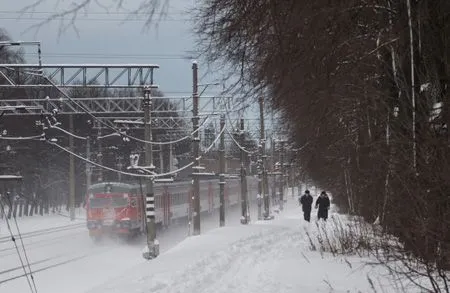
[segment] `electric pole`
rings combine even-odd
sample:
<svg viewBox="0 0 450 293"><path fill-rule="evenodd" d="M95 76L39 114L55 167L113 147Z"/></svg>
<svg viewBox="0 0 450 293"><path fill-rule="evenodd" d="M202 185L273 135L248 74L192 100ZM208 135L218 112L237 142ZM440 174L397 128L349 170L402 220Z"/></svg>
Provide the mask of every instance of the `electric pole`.
<svg viewBox="0 0 450 293"><path fill-rule="evenodd" d="M198 65L195 60L192 65L193 81L193 119L192 117L193 125L193 160L194 164L193 169L193 206L194 210L193 219L194 228L193 235L200 235L200 196L199 177L198 173L200 169L199 150L200 139L198 131L199 123L198 110L199 106L198 83Z"/></svg>
<svg viewBox="0 0 450 293"><path fill-rule="evenodd" d="M159 244L156 239L155 214L155 198L153 188L153 182L154 178L151 177L146 180L146 209L147 231L147 245L148 251L144 252L143 257L147 259L151 259L157 257L159 253ZM143 104L144 112L145 134L145 140L147 141L145 144L145 168L150 171L154 171L153 158L153 153L151 141L152 141L152 133L151 116L152 100L150 88L144 88L144 99Z"/></svg>
<svg viewBox="0 0 450 293"><path fill-rule="evenodd" d="M70 217L71 221L75 221L75 160L74 155L70 154L69 161L69 205ZM74 134L74 130L73 115L69 115L69 132ZM69 138L69 148L72 153L74 152L74 139L72 135L70 135Z"/></svg>
<svg viewBox="0 0 450 293"><path fill-rule="evenodd" d="M280 182L279 191L280 195L279 198L280 203L279 206L280 210L283 210L284 206L284 184L285 186L284 179L284 145L285 141L281 139L280 144Z"/></svg>
<svg viewBox="0 0 450 293"><path fill-rule="evenodd" d="M266 159L265 149L266 145L265 136L264 113L264 99L261 95L259 98L260 114L260 152L261 160L260 181L259 189L261 193L260 194L263 200L264 204L264 218L269 218L269 204L268 187ZM261 210L261 205L259 202L258 209L258 217L260 217Z"/></svg>
<svg viewBox="0 0 450 293"><path fill-rule="evenodd" d="M220 191L219 195L220 199L220 227L224 226L225 224L225 200L224 196L225 178L224 174L225 172L225 144L224 135L225 119L225 115L222 114L220 118L220 128L221 134L220 138L219 155L220 155L219 160L219 183Z"/></svg>
<svg viewBox="0 0 450 293"><path fill-rule="evenodd" d="M98 130L97 135L97 140L98 148L97 161L101 166L103 161L102 159L103 157L102 141L101 138L102 131L101 133L101 128L102 126L98 120L97 123ZM98 182L102 182L103 180L103 170L102 168L98 168Z"/></svg>
<svg viewBox="0 0 450 293"><path fill-rule="evenodd" d="M89 162L86 162L86 195L88 195L88 191L91 184L91 166ZM91 154L90 143L90 139L89 135L86 139L86 156L87 160L91 160Z"/></svg>
<svg viewBox="0 0 450 293"><path fill-rule="evenodd" d="M244 224L248 224L250 219L248 203L247 182L246 177L245 160L246 156L245 151L243 148L245 144L244 121L245 120L241 118L240 123L240 139L241 149L240 153L241 157L240 159L241 163L241 170L240 174L241 178L241 206L242 210L241 223Z"/></svg>

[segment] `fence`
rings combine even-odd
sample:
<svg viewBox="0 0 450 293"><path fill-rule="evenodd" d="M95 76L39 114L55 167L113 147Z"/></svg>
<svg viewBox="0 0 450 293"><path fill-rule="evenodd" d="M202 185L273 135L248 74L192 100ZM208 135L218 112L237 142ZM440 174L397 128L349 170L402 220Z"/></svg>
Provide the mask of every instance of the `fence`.
<svg viewBox="0 0 450 293"><path fill-rule="evenodd" d="M68 204L60 201L48 201L32 199L32 200L22 197L16 196L11 198L11 196L0 196L0 219L15 217L30 217L36 215L42 216L46 214L60 214L64 213L68 211Z"/></svg>

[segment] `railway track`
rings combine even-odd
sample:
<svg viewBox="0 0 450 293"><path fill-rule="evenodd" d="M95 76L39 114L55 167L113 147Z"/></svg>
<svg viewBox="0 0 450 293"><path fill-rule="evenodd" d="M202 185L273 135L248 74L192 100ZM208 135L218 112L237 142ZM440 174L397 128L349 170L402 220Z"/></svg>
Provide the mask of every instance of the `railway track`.
<svg viewBox="0 0 450 293"><path fill-rule="evenodd" d="M87 233L83 230L80 231L69 235L62 235L54 237L48 238L46 236L46 238L34 241L31 243L25 243L25 246L27 250L33 249L40 248L57 243L61 241L65 241L65 239L69 236L80 235L84 235ZM16 247L14 246L10 246L12 247L8 247L0 249L0 258L16 254ZM17 247L20 249L23 247L21 242L16 240Z"/></svg>
<svg viewBox="0 0 450 293"><path fill-rule="evenodd" d="M86 225L85 221L84 223L73 224L67 225L51 228L42 229L24 233L21 233L21 238L24 239L30 238L38 236L47 235L64 231L75 229L86 226ZM7 236L0 237L0 244L5 243L11 241L11 235ZM15 233L14 238L18 238L19 236L20 235L16 234Z"/></svg>
<svg viewBox="0 0 450 293"><path fill-rule="evenodd" d="M92 254L85 254L74 257L66 259L43 266L37 267L38 265L47 263L53 260L62 258L64 255L43 259L35 262L29 263L33 274L60 266L85 258ZM7 269L7 270L0 271L0 284L8 282L31 274L27 266L24 273L22 266L18 266L16 267Z"/></svg>

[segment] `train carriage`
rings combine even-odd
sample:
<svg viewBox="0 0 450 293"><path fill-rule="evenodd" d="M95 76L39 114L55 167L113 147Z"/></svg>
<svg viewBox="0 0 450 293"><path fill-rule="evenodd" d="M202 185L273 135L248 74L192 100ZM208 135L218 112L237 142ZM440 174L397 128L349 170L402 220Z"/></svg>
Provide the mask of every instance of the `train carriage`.
<svg viewBox="0 0 450 293"><path fill-rule="evenodd" d="M96 239L106 234L123 235L128 237L137 235L145 231L145 214L144 210L145 196L145 185L116 182L104 182L94 184L90 187L86 196L87 226L90 236ZM155 205L155 221L158 226L168 226L174 221L185 219L192 213L192 181L182 181L170 183L154 183ZM200 208L202 213L210 213L219 208L219 179L214 179L200 180ZM225 186L225 206L230 207L239 204L241 199L240 190L240 180L236 178L227 178ZM257 179L249 176L247 180L250 200L256 199L256 189Z"/></svg>

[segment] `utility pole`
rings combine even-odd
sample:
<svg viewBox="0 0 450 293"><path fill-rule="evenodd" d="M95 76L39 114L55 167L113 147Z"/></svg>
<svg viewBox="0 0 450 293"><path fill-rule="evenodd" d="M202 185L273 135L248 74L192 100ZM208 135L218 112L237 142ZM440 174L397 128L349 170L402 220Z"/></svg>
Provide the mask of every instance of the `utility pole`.
<svg viewBox="0 0 450 293"><path fill-rule="evenodd" d="M268 220L269 218L270 220L270 201L271 197L269 193L269 178L268 173L269 167L267 166L268 162L266 153L265 152L265 146L266 148L265 141L266 134L264 137L264 142L263 147L264 145L263 154L263 181L264 201L264 219Z"/></svg>
<svg viewBox="0 0 450 293"><path fill-rule="evenodd" d="M102 128L100 122L97 121L98 130L97 135L98 139L97 140L98 148L97 161L100 165L104 164L102 162L103 155L102 142L101 136L102 134L101 130ZM98 182L102 182L103 180L103 170L102 168L98 168Z"/></svg>
<svg viewBox="0 0 450 293"><path fill-rule="evenodd" d="M245 159L246 154L243 148L244 144L245 137L244 130L244 119L241 118L240 123L240 141L241 147L242 147L240 152L241 156L240 160L241 166L241 170L240 174L241 178L241 206L242 210L241 223L244 224L248 224L250 219L248 204L247 182L246 178Z"/></svg>
<svg viewBox="0 0 450 293"><path fill-rule="evenodd" d="M91 186L91 170L92 172L91 166L89 162L86 162L86 195L88 195L88 191L90 186ZM91 152L90 143L90 139L89 135L86 139L86 156L87 160L91 160Z"/></svg>
<svg viewBox="0 0 450 293"><path fill-rule="evenodd" d="M173 161L173 149L172 144L169 144L169 161L168 172L171 172L172 171Z"/></svg>
<svg viewBox="0 0 450 293"><path fill-rule="evenodd" d="M280 210L283 210L284 206L284 188L285 184L284 177L284 145L285 141L281 139L280 146L280 182L279 191L280 195L279 199L280 203L279 206Z"/></svg>
<svg viewBox="0 0 450 293"><path fill-rule="evenodd" d="M225 224L225 200L224 196L225 178L224 174L225 172L225 143L224 134L225 120L225 116L223 113L220 118L220 129L221 133L220 140L219 155L220 153L219 162L219 183L220 191L219 195L220 199L220 227L224 226Z"/></svg>
<svg viewBox="0 0 450 293"><path fill-rule="evenodd" d="M123 157L119 156L117 158L117 166L118 170L120 170L121 171L123 167L122 158ZM122 175L119 171L118 173L118 181L121 182L122 182Z"/></svg>
<svg viewBox="0 0 450 293"><path fill-rule="evenodd" d="M153 187L153 182L154 178L151 177L146 180L146 209L147 231L147 251L143 253L143 258L150 259L157 257L159 254L159 244L156 239L155 214L155 199ZM154 171L153 158L153 152L151 143L152 139L151 111L152 103L151 91L150 88L144 88L144 99L143 104L144 112L145 134L145 139L148 143L145 143L145 168L150 171Z"/></svg>
<svg viewBox="0 0 450 293"><path fill-rule="evenodd" d="M276 163L275 154L276 149L275 146L275 140L273 137L273 132L270 139L270 160L268 160L268 165L269 163L270 168L267 168L272 178L272 183L270 187L270 195L269 200L272 199L272 204L276 204L278 202L279 196L279 194L277 198L277 193L276 189L277 185L276 175L274 175L275 167ZM272 116L272 126L273 124L273 114ZM267 165L267 160L266 163Z"/></svg>
<svg viewBox="0 0 450 293"><path fill-rule="evenodd" d="M268 188L267 172L265 148L266 144L265 137L264 114L264 99L261 95L259 98L260 114L260 146L261 166L259 175L259 189L260 195L264 203L264 218L269 218L269 199L267 190ZM261 209L261 204L258 200L258 218L262 220Z"/></svg>
<svg viewBox="0 0 450 293"><path fill-rule="evenodd" d="M263 171L264 167L263 158L263 149L264 125L262 121L263 121L263 110L262 99L260 96L259 100L260 110L260 139L259 144L258 165L258 195L257 199L258 211L258 220L262 220L263 219L262 214L262 204L264 196L263 195L264 190L263 189Z"/></svg>
<svg viewBox="0 0 450 293"><path fill-rule="evenodd" d="M70 217L71 221L75 221L75 160L74 155L70 154L69 161L69 205ZM69 132L74 134L74 130L73 115L69 115ZM74 139L72 135L70 135L69 138L69 148L71 152L74 152Z"/></svg>
<svg viewBox="0 0 450 293"><path fill-rule="evenodd" d="M193 160L194 164L193 169L193 206L194 210L193 219L194 228L193 235L200 235L200 196L199 175L198 173L200 169L199 150L200 139L198 131L199 123L198 111L199 105L198 82L198 65L195 60L192 65L193 81L193 119L192 117L194 134L193 137Z"/></svg>

